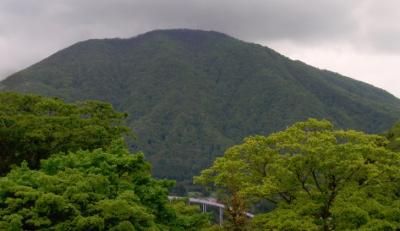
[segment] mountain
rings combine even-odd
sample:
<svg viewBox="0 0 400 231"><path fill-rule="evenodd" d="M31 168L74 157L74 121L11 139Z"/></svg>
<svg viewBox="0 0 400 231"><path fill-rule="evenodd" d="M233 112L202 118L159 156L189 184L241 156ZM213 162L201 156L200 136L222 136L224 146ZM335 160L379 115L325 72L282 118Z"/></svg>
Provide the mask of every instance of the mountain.
<svg viewBox="0 0 400 231"><path fill-rule="evenodd" d="M97 39L80 42L56 53L36 64L9 77L0 83L0 90L37 93L48 96L57 96L69 101L89 99L98 99L110 102L119 110L129 113L129 126L134 129L138 138L132 144L133 149L143 150L153 165L153 170L156 176L174 178L181 182L191 181L191 177L210 164L216 156L221 155L224 149L240 141L243 137L253 134L267 134L284 128L300 120L304 120L310 117L328 119L340 127L356 129L368 132L382 132L391 127L400 117L400 100L385 91L359 81L328 71L315 68L298 61L294 61L266 47L251 43L247 43L218 32L178 29L153 31L128 39Z"/></svg>

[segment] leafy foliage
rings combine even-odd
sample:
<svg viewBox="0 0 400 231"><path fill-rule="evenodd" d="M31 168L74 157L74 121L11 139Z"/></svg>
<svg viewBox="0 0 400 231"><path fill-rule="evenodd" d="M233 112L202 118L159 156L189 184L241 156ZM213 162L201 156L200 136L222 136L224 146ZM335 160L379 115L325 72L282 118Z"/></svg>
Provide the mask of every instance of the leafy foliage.
<svg viewBox="0 0 400 231"><path fill-rule="evenodd" d="M152 32L129 39L117 39L91 40L75 44L24 70L13 75L0 83L0 89L35 93L60 97L69 101L96 99L110 102L119 110L129 112L128 125L138 134L138 139L131 145L136 150L143 150L153 165L155 176L174 178L181 182L190 182L192 177L211 164L214 159L228 147L240 142L244 137L255 134L267 134L280 130L293 123L310 117L328 119L341 128L350 128L370 132L384 132L400 117L400 101L386 92L368 85L334 73L317 69L300 62L291 60L265 47L240 41L220 33L188 30L167 30Z"/></svg>
<svg viewBox="0 0 400 231"><path fill-rule="evenodd" d="M28 161L28 164L33 167L38 167L40 159L46 158L53 153L72 151L80 149L88 150L92 150L110 145L113 140L118 138L125 134L129 134L129 129L124 124L125 114L115 112L111 105L106 103L95 101L89 101L72 104L68 104L58 99L45 98L40 96L32 95L25 95L13 93L0 93L0 156L1 160L0 167L0 173L6 173L12 164L19 164L24 160Z"/></svg>
<svg viewBox="0 0 400 231"><path fill-rule="evenodd" d="M199 207L195 205L191 206L188 206L188 202L184 200L172 200L172 208L176 211L177 217L176 222L176 226L180 228L181 230L186 231L207 230L213 228L210 224L210 220L211 218L209 214L205 213L200 213L199 211Z"/></svg>
<svg viewBox="0 0 400 231"><path fill-rule="evenodd" d="M144 161L143 153L130 154L125 148L121 140L113 144L108 150L98 149L91 151L83 151L71 152L67 155L62 154L52 155L49 159L43 160L39 170L32 170L24 163L19 167L15 168L6 176L0 179L0 230L178 230L198 230L209 226L207 216L199 213L198 209L187 207L183 204L171 205L168 201L168 188L174 183L164 180L156 180L151 176L149 164Z"/></svg>
<svg viewBox="0 0 400 231"><path fill-rule="evenodd" d="M243 215L252 203L256 203L261 200L267 200L275 204L275 209L257 216L252 221L251 230L396 230L400 228L400 206L399 194L400 155L385 148L387 141L384 137L376 135L368 135L361 132L353 131L335 130L332 124L324 120L311 119L305 122L298 122L284 131L265 136L255 136L246 138L243 144L237 145L227 150L223 157L217 158L212 167L203 171L201 175L195 178L196 183L213 186L218 191L220 198L228 204L234 204L239 200L242 207L236 207L235 214ZM239 230L243 230L243 226L239 226L234 220L233 224Z"/></svg>
<svg viewBox="0 0 400 231"><path fill-rule="evenodd" d="M386 136L390 142L389 141L388 148L389 148L395 151L396 151L400 152L400 123L396 123L386 134Z"/></svg>

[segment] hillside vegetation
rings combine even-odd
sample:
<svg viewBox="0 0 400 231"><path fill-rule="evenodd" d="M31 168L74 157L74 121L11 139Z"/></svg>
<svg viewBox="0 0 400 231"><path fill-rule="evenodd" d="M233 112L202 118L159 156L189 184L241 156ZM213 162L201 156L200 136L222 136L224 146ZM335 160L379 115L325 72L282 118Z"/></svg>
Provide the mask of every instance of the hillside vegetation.
<svg viewBox="0 0 400 231"><path fill-rule="evenodd" d="M210 165L217 155L221 155L224 149L241 141L244 137L254 134L266 134L283 129L295 122L311 117L328 119L341 128L349 128L370 132L382 132L390 128L400 117L400 100L382 90L361 82L327 71L314 68L299 61L293 61L265 47L255 44L244 42L217 32L186 30L164 30L151 32L129 39L109 39L84 41L60 51L40 62L11 76L0 83L0 90L8 91L31 92L49 96L56 96L71 102L86 99L96 99L111 102L115 108L129 114L127 125L134 130L139 138L131 144L132 150L143 150L153 165L155 176L172 178L187 183L191 181L191 177Z"/></svg>
<svg viewBox="0 0 400 231"><path fill-rule="evenodd" d="M151 174L151 168L141 152L132 153L128 149L124 138L130 131L124 124L126 115L113 110L110 104L97 101L86 101L70 104L58 99L12 93L0 93L0 126L1 156L4 161L0 183L0 230L168 230L172 231L221 230L237 231L266 230L400 230L399 192L400 188L400 155L398 151L399 125L395 126L383 135L366 134L360 131L337 129L329 121L312 119L294 124L286 129L266 136L258 135L245 138L243 143L228 148L223 156L216 159L212 166L202 171L200 175L194 178L195 183L206 187L219 202L225 204L223 227L212 225L212 214L200 213L199 206L190 206L185 199L169 201L168 196L174 181L155 179ZM256 213L251 219L246 215L247 210Z"/></svg>

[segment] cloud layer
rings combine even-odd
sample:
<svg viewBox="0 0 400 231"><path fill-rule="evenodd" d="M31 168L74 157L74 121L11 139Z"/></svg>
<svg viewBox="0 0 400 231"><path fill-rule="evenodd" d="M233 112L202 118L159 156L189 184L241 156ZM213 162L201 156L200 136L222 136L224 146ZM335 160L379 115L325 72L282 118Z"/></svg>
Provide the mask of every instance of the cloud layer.
<svg viewBox="0 0 400 231"><path fill-rule="evenodd" d="M295 59L300 59L318 67L332 70L386 89L400 97L400 78L397 66L400 62L400 0L361 0L357 1L339 0L308 0L304 1L282 0L167 0L84 0L1 0L0 5L0 66L0 78L36 62L60 49L79 41L91 38L130 37L153 29L184 28L214 30L223 32L247 41L261 43Z"/></svg>

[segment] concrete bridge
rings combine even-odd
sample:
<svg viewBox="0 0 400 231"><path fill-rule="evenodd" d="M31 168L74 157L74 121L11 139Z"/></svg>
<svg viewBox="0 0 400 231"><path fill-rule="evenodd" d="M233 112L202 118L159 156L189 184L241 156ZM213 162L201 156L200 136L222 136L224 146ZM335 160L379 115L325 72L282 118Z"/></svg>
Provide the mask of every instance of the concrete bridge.
<svg viewBox="0 0 400 231"><path fill-rule="evenodd" d="M225 205L217 202L216 200L212 198L206 199L192 198L188 198L188 203L191 204L197 204L201 205L203 214L204 213L207 212L207 207L213 207L218 208L219 212L219 224L222 225L223 221L223 214L225 207ZM168 197L168 198L170 201L174 200L185 199L187 199L183 197L169 196ZM250 213L246 213L246 215L248 218L252 218L255 216L254 215Z"/></svg>

